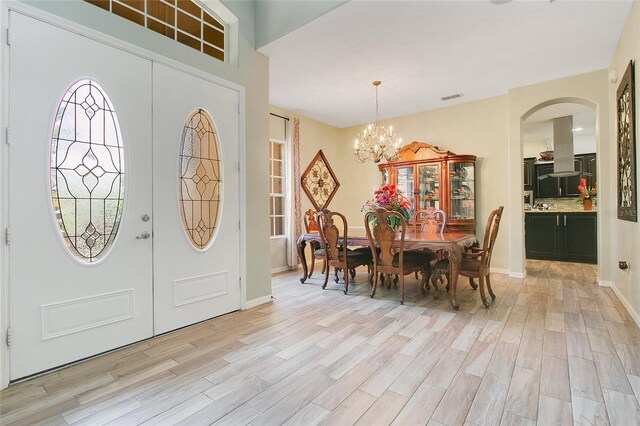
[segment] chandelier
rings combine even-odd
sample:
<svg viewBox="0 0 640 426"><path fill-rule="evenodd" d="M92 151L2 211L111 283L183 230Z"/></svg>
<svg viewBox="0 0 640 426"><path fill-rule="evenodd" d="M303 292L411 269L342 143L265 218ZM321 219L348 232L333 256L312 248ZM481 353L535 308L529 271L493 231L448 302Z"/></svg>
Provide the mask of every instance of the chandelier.
<svg viewBox="0 0 640 426"><path fill-rule="evenodd" d="M375 122L368 125L357 137L354 144L354 152L359 162L364 163L372 160L376 163L380 162L383 158L388 161L394 161L398 155L398 149L402 141L402 138L397 138L393 130L392 126L384 126L379 124L378 107L378 87L382 81L375 81L372 83L375 87L376 93L376 113Z"/></svg>

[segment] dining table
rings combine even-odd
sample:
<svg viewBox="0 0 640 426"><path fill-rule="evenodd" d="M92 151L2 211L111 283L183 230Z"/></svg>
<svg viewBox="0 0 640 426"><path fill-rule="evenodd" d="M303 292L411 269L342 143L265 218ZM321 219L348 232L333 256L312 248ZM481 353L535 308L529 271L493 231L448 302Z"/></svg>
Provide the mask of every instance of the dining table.
<svg viewBox="0 0 640 426"><path fill-rule="evenodd" d="M477 240L476 235L469 233L446 232L442 233L433 232L425 228L422 232L411 229L407 229L405 233L404 246L405 250L427 248L435 251L444 250L449 253L450 276L450 301L453 308L457 311L460 306L457 300L457 282L462 260L462 253L464 248L472 246ZM308 242L313 241L321 242L321 238L318 232L309 232L300 236L297 242L297 249L303 268L303 276L300 280L302 284L308 279L308 269L306 260L305 249ZM346 234L346 247L370 245L364 228L348 228ZM345 236L340 236L338 244L345 244ZM399 244L401 234L399 231L396 240Z"/></svg>

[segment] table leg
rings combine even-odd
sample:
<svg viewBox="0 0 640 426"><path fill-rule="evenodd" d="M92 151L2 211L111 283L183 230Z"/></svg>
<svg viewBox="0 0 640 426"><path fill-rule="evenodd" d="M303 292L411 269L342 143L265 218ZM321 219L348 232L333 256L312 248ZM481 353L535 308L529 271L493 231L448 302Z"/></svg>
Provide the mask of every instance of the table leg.
<svg viewBox="0 0 640 426"><path fill-rule="evenodd" d="M302 264L303 270L303 276L300 280L301 284L305 282L308 276L308 269L306 259L305 250L307 243L303 235L297 240L297 248L298 254Z"/></svg>
<svg viewBox="0 0 640 426"><path fill-rule="evenodd" d="M457 288L458 276L461 265L462 257L462 248L458 244L454 244L449 250L450 275L451 295L451 306L456 310L458 310L460 306L457 300Z"/></svg>

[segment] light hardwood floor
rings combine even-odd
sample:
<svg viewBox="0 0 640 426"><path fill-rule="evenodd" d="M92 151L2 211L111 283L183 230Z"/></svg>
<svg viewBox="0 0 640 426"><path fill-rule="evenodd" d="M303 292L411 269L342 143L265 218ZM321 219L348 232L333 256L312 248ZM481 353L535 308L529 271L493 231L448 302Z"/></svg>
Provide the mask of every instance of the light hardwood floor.
<svg viewBox="0 0 640 426"><path fill-rule="evenodd" d="M461 278L459 313L451 310L445 294L437 302L417 290L417 280L407 276L406 305L399 305L397 288L382 288L373 300L369 298L365 272L359 271L348 296L342 293L342 284L331 282L323 292L319 273L305 284L299 284L299 271L273 276L273 303L231 314L149 340L10 387L0 394L0 424L135 424L326 425L398 425L601 424L624 425L640 424L640 332L612 291L595 284L595 267L586 265L529 261L527 279L511 279L504 275L491 275L497 298L487 310L482 307L478 294Z"/></svg>

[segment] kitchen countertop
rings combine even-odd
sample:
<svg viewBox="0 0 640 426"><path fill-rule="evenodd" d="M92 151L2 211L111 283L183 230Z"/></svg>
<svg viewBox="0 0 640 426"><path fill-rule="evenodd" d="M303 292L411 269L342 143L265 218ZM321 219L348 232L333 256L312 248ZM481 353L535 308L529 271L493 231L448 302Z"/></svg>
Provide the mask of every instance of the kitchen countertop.
<svg viewBox="0 0 640 426"><path fill-rule="evenodd" d="M523 212L528 213L537 213L535 214L542 213L593 213L597 213L596 209L591 210L569 209L555 209L543 210L534 209L530 210L526 210Z"/></svg>

